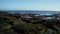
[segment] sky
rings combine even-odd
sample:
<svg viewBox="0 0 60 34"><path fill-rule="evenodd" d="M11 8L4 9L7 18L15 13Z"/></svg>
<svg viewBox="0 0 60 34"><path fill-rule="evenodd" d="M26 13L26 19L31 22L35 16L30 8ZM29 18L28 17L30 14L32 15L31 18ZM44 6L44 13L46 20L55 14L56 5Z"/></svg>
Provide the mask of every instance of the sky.
<svg viewBox="0 0 60 34"><path fill-rule="evenodd" d="M44 10L51 11L60 11L60 0L0 0L0 10L41 10L46 11Z"/></svg>

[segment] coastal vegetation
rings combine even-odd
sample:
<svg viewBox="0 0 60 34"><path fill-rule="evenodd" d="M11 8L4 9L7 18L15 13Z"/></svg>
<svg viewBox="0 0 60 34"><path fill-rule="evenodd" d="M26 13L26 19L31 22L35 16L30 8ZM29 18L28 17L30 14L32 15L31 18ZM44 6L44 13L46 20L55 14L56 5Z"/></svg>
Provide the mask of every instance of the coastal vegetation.
<svg viewBox="0 0 60 34"><path fill-rule="evenodd" d="M0 11L0 34L60 34L60 20L55 19L53 20L40 20L39 22L39 19L37 17L33 19L30 19L32 20L28 23L27 21L25 24L26 19L25 21L24 18L21 17L22 15L18 13L12 14L8 13L10 12L4 11ZM55 14L55 16L56 16L56 15Z"/></svg>

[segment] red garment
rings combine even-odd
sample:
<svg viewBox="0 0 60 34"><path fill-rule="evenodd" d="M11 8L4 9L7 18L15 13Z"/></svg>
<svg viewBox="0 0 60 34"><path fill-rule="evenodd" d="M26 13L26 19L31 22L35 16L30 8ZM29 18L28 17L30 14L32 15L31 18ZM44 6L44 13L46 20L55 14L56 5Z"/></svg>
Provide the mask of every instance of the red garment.
<svg viewBox="0 0 60 34"><path fill-rule="evenodd" d="M29 21L31 21L31 18L26 19Z"/></svg>

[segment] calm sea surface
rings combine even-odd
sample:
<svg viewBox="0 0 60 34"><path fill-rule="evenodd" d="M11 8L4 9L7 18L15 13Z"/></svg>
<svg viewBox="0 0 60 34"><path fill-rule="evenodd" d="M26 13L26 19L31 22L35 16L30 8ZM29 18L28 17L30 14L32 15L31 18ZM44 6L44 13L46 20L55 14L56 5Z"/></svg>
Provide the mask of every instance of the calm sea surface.
<svg viewBox="0 0 60 34"><path fill-rule="evenodd" d="M35 14L46 15L56 14L60 13L60 11L17 11L11 10L13 11L7 11L13 14L16 13L26 14L26 12L33 14Z"/></svg>

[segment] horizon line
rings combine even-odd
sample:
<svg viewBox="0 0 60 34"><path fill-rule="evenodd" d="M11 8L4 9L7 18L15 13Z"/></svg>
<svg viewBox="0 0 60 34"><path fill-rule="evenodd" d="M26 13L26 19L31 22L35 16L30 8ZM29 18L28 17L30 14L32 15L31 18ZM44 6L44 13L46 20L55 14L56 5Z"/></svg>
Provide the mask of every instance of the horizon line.
<svg viewBox="0 0 60 34"><path fill-rule="evenodd" d="M16 11L56 11L56 10L16 10ZM10 10L0 10L0 11L10 11ZM12 9L11 11L13 11ZM15 10L14 10L15 11Z"/></svg>

